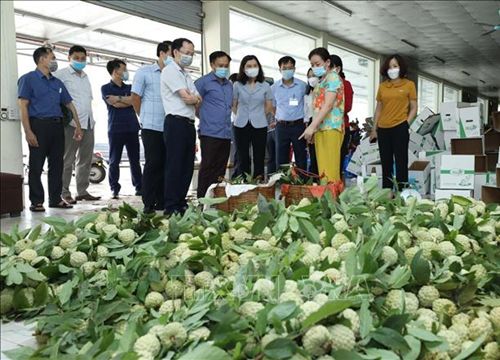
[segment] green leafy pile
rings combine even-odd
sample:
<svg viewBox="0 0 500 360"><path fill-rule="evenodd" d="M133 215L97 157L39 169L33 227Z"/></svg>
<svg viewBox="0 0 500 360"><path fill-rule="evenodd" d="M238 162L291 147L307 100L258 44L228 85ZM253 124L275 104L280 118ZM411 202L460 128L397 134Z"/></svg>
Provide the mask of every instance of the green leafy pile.
<svg viewBox="0 0 500 360"><path fill-rule="evenodd" d="M486 207L484 203L457 197L447 202L389 200L387 190L378 190L376 180L370 179L362 193L356 188L345 190L336 201L327 195L313 202L306 200L287 208L280 202L266 202L262 197L257 205L232 214L190 208L183 217L164 218L140 213L126 204L116 213L89 214L74 222L49 217L44 220L51 227L43 234L40 227L1 235L1 311L3 320L23 319L36 324L35 334L40 345L38 349L21 348L6 353L11 359L202 359L206 360L243 359L498 359L500 334L499 263L500 213L495 206Z"/></svg>

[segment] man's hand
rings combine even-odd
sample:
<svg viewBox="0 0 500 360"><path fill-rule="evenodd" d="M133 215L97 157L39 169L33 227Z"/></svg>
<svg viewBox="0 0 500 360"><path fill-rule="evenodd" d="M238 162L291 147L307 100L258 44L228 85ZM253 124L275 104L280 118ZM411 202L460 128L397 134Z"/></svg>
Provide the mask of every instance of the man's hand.
<svg viewBox="0 0 500 360"><path fill-rule="evenodd" d="M34 147L39 147L39 146L36 135L30 130L26 132L25 136L27 143L28 141L29 146Z"/></svg>
<svg viewBox="0 0 500 360"><path fill-rule="evenodd" d="M377 137L377 132L374 128L371 132L369 137L370 141L371 142L372 142L377 139L378 135Z"/></svg>
<svg viewBox="0 0 500 360"><path fill-rule="evenodd" d="M114 95L109 95L107 96L106 97L106 101L109 105L113 106L117 103L119 102L119 97Z"/></svg>
<svg viewBox="0 0 500 360"><path fill-rule="evenodd" d="M76 127L74 133L73 139L77 141L81 141L83 136L83 133L81 128L80 127Z"/></svg>
<svg viewBox="0 0 500 360"><path fill-rule="evenodd" d="M314 139L314 134L315 134L317 130L313 125L309 125L305 130L301 136L300 135L299 140L303 138L309 143L313 143Z"/></svg>
<svg viewBox="0 0 500 360"><path fill-rule="evenodd" d="M278 121L274 121L270 123L269 128L270 130L271 128L271 130L276 128L277 122Z"/></svg>

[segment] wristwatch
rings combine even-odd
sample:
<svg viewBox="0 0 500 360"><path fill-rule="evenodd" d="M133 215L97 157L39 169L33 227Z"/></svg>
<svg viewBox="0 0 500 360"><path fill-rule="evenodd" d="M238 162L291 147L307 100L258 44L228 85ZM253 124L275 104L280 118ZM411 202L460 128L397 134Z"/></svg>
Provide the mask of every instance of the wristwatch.
<svg viewBox="0 0 500 360"><path fill-rule="evenodd" d="M122 96L120 96L122 95L118 96L119 101L123 100L122 99Z"/></svg>

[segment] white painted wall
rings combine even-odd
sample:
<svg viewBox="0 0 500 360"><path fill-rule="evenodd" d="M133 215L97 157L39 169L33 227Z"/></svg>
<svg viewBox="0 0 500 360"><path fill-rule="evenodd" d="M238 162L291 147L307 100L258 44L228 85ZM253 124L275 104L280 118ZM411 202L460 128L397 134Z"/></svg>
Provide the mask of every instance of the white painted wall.
<svg viewBox="0 0 500 360"><path fill-rule="evenodd" d="M13 1L1 1L0 21L1 29L0 53L1 77L1 104L2 114L0 122L0 171L2 172L23 175L22 139L21 125L17 103L17 82L18 78L17 69L16 40Z"/></svg>

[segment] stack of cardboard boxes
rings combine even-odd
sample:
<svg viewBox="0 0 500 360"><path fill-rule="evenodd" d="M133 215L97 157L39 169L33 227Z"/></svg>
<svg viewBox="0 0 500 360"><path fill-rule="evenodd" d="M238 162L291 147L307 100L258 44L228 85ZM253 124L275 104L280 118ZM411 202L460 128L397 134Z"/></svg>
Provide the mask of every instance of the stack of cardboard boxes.
<svg viewBox="0 0 500 360"><path fill-rule="evenodd" d="M500 119L496 113L498 132L492 129L483 135L483 124L481 108L480 104L449 102L445 102L440 105L440 114L434 114L430 109L426 108L420 113L410 125L409 162L409 185L424 196L437 199L449 198L453 195L461 195L480 199L486 193L488 202L494 194L500 195L500 168L496 169L500 144ZM370 143L369 138L362 140L346 170L359 176L376 175L382 182L382 173L377 143ZM499 184L495 181L499 172Z"/></svg>
<svg viewBox="0 0 500 360"><path fill-rule="evenodd" d="M491 181L487 181L486 184L482 185L481 192L481 199L487 203L500 203L500 160L499 156L500 136L500 112L493 113L493 128L484 134L484 144L486 159L486 166L488 169L490 175L492 171L495 171L496 178L496 182Z"/></svg>

